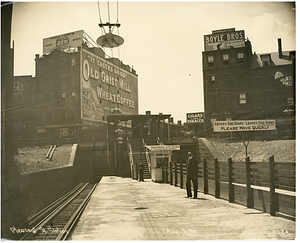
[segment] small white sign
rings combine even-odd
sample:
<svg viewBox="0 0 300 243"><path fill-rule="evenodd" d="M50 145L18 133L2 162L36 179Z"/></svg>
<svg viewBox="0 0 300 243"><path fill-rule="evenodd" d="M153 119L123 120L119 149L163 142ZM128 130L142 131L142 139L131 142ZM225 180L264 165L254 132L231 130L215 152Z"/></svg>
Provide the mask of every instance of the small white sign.
<svg viewBox="0 0 300 243"><path fill-rule="evenodd" d="M148 145L150 146L145 146L151 151L163 151L176 150L180 150L180 145Z"/></svg>
<svg viewBox="0 0 300 243"><path fill-rule="evenodd" d="M43 39L43 53L47 53L53 50L54 49L61 49L74 48L82 45L83 39L83 30L79 30L81 31L76 31L55 36Z"/></svg>

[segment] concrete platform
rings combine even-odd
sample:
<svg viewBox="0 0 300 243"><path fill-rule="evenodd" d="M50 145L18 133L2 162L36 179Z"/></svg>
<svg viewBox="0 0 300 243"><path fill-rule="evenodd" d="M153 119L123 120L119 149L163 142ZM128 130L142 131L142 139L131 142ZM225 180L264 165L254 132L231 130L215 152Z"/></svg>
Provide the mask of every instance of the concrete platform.
<svg viewBox="0 0 300 243"><path fill-rule="evenodd" d="M274 217L260 211L252 209L248 209L244 206L233 203L220 199L216 199L212 196L199 193L197 199L185 198L186 194L186 190L166 184L153 183L150 179L144 182L140 182L127 178L123 178L112 176L103 177L92 196L90 201L82 215L72 235L71 240L78 240L82 241L89 240L283 240L295 238L296 226L296 222L280 217Z"/></svg>

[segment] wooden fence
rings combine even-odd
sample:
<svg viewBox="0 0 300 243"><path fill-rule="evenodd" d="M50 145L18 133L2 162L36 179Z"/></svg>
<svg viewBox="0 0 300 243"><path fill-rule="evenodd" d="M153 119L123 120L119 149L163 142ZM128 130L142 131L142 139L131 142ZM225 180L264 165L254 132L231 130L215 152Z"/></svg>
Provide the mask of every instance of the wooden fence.
<svg viewBox="0 0 300 243"><path fill-rule="evenodd" d="M198 173L198 190L206 194L214 195L217 198L221 198L227 200L232 203L237 203L269 213L274 217L277 212L295 219L295 192L296 188L295 177L295 163L287 163L275 162L273 156L269 158L269 162L251 162L249 157L245 158L245 162L233 162L231 158L224 162L220 162L216 159L210 160L203 159L199 164ZM184 188L186 180L186 162L180 161L173 161L168 165L163 165L163 182Z"/></svg>

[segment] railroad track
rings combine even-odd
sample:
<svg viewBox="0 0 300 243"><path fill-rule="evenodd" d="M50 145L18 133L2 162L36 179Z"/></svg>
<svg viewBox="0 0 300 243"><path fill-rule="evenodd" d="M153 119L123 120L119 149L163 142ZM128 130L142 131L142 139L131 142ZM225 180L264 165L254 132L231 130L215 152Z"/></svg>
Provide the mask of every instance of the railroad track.
<svg viewBox="0 0 300 243"><path fill-rule="evenodd" d="M21 226L18 227L18 229L10 229L19 236L17 240L24 240L28 241L39 240L65 240L69 237L71 232L80 216L90 199L91 195L98 184L99 183L81 183L60 198L55 201L37 213L27 218L26 228Z"/></svg>

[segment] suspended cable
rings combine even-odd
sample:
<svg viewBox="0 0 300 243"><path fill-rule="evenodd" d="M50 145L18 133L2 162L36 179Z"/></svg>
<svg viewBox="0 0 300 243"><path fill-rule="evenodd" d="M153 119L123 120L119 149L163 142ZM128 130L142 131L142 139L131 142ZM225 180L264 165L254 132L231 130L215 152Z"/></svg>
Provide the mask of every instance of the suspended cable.
<svg viewBox="0 0 300 243"><path fill-rule="evenodd" d="M98 6L98 10L99 18L100 23L102 23L101 16L100 8L99 1L97 2Z"/></svg>
<svg viewBox="0 0 300 243"><path fill-rule="evenodd" d="M99 1L98 2L98 8L99 18L100 24L104 24L102 22L101 16L101 13ZM102 27L100 27L101 31L101 35L103 35L103 31L105 35L106 34L105 29Z"/></svg>
<svg viewBox="0 0 300 243"><path fill-rule="evenodd" d="M120 23L119 22L119 18L118 7L118 1L117 3L117 17L116 24ZM112 33L113 31L113 30L116 25L114 25L112 29ZM118 31L119 32L119 28ZM117 34L119 35L119 33Z"/></svg>
<svg viewBox="0 0 300 243"><path fill-rule="evenodd" d="M110 17L109 6L109 2L107 2L108 16L109 24L110 22Z"/></svg>

